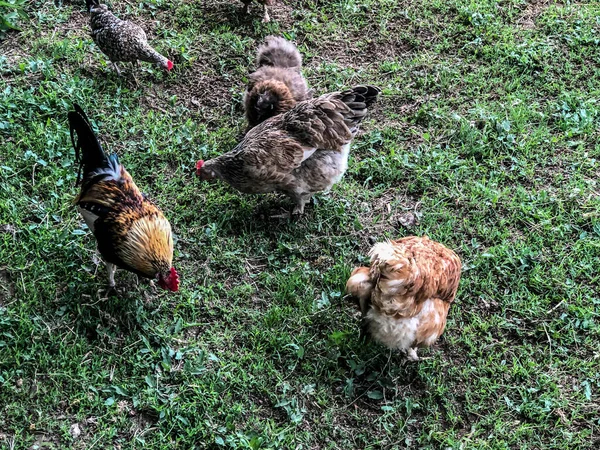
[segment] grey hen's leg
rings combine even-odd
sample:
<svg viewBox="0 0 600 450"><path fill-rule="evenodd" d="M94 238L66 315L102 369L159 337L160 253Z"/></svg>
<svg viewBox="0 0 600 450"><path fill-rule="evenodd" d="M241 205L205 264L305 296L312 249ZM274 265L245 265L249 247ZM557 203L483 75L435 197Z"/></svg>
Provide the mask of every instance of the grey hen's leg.
<svg viewBox="0 0 600 450"><path fill-rule="evenodd" d="M115 282L114 277L116 270L116 265L106 262L105 264L108 272L109 278L109 286L112 288L116 287L115 286Z"/></svg>
<svg viewBox="0 0 600 450"><path fill-rule="evenodd" d="M306 203L310 201L312 194L308 193L287 192L287 195L291 198L295 205L291 214L288 211L284 214L273 215L269 217L273 218L285 219L290 218L297 217L303 214Z"/></svg>
<svg viewBox="0 0 600 450"><path fill-rule="evenodd" d="M136 73L136 69L139 69L139 62L136 60L131 62L132 70L132 75L136 89L137 88L139 87L139 84L135 74Z"/></svg>
<svg viewBox="0 0 600 450"><path fill-rule="evenodd" d="M304 193L296 194L296 193L292 195L292 199L295 203L295 206L292 212L292 215L302 215L304 212L304 208L306 204L310 201L312 195L309 193Z"/></svg>

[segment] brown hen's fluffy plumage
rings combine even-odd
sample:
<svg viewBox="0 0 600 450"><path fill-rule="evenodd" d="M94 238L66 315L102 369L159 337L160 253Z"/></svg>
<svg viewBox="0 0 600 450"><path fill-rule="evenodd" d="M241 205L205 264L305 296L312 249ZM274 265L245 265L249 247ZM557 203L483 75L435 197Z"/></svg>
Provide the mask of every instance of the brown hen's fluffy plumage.
<svg viewBox="0 0 600 450"><path fill-rule="evenodd" d="M400 349L411 359L418 360L416 351L418 347L429 347L440 337L445 328L448 311L456 295L460 279L461 263L456 253L441 244L424 237L412 237L377 244L370 250L371 268L363 267L355 268L346 285L347 292L359 300L363 319L363 326L375 340L392 349Z"/></svg>
<svg viewBox="0 0 600 450"><path fill-rule="evenodd" d="M161 287L174 291L178 290L179 280L176 270L172 267L173 243L170 223L156 205L143 195L134 182L130 175L120 163L116 154L107 156L96 137L84 112L78 105L74 105L75 111L68 113L71 135L80 169L81 191L74 201L88 226L96 238L99 251L105 261L109 275L109 284L114 287L114 274L115 266L128 270L143 277L157 280Z"/></svg>
<svg viewBox="0 0 600 450"><path fill-rule="evenodd" d="M135 63L139 60L153 63L167 71L173 67L173 63L149 45L146 34L142 28L133 22L118 19L108 8L105 4L99 4L97 0L86 0L90 15L91 35L93 40L114 65L118 73L120 72L117 62L128 62Z"/></svg>
<svg viewBox="0 0 600 450"><path fill-rule="evenodd" d="M245 95L244 102L245 112L249 129L269 118L289 110L297 103L311 98L311 94L308 88L307 83L301 72L302 57L295 45L282 37L268 36L263 44L257 50L257 63L258 69L249 76L249 81Z"/></svg>
<svg viewBox="0 0 600 450"><path fill-rule="evenodd" d="M332 93L299 103L289 111L266 120L248 132L241 142L231 151L206 162L200 160L197 164L197 174L204 180L220 178L243 193L264 193L278 191L287 194L295 203L294 214L301 214L313 193L329 190L342 177L347 168L350 144L369 108L375 101L380 91L374 86L358 86L346 91Z"/></svg>

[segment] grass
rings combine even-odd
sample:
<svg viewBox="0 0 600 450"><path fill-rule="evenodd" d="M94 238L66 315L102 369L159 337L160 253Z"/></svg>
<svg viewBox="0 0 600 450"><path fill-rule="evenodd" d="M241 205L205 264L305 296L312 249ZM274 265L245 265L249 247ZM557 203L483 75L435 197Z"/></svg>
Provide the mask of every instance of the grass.
<svg viewBox="0 0 600 450"><path fill-rule="evenodd" d="M284 1L273 7L273 22L264 26L257 4L251 17L240 16L241 2L223 0L111 2L118 15L142 22L157 47L177 63L168 76L144 63L137 90L130 76L118 78L89 37L83 3L31 1L25 3L26 18L0 42L0 443L1 449L183 448L278 449L443 449L591 449L600 446L599 298L600 218L599 182L600 8L596 2L571 3L511 0L384 0ZM194 162L231 149L245 127L240 102L258 43L274 32L295 40L305 56L305 74L318 94L364 82L381 86L384 94L354 144L348 173L329 195L321 195L296 224L267 218L274 210L291 206L283 196L243 196L223 184L205 185L192 178ZM76 169L65 119L72 102L81 104L97 126L102 139L169 216L176 235L176 265L183 278L179 294L156 293L129 273L117 271L118 295L103 296L107 276L91 236L72 205ZM343 300L343 287L352 267L364 262L373 241L423 233L457 250L464 262L463 278L444 336L423 362L411 364L377 346L358 343L357 312ZM410 230L400 225L407 212L419 219Z"/></svg>

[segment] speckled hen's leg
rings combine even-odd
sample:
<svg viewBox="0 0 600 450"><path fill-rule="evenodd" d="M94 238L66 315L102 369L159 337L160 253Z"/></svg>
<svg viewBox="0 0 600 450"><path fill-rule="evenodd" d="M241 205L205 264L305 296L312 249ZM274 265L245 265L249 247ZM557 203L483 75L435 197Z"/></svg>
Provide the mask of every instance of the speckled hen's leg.
<svg viewBox="0 0 600 450"><path fill-rule="evenodd" d="M114 276L116 271L116 267L114 264L106 262L106 267L108 272L109 278L109 285L112 289L113 288L115 287L115 283Z"/></svg>
<svg viewBox="0 0 600 450"><path fill-rule="evenodd" d="M270 22L270 18L268 13L268 9L266 4L263 4L264 14L263 20L262 21L263 23L267 23Z"/></svg>
<svg viewBox="0 0 600 450"><path fill-rule="evenodd" d="M117 63L118 62L112 62L113 65L118 75L121 76L121 72L119 67Z"/></svg>
<svg viewBox="0 0 600 450"><path fill-rule="evenodd" d="M131 62L132 70L132 75L135 85L136 88L140 87L137 79L135 75L136 69L137 68L139 68L139 64L137 60Z"/></svg>

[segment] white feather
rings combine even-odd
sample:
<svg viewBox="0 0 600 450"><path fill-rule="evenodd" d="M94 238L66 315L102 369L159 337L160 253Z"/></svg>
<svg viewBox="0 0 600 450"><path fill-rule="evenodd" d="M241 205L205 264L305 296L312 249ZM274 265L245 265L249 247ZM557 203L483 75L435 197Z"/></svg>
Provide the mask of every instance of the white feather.
<svg viewBox="0 0 600 450"><path fill-rule="evenodd" d="M302 161L304 161L314 154L314 152L318 149L314 148L310 148L308 149L304 149L304 155Z"/></svg>
<svg viewBox="0 0 600 450"><path fill-rule="evenodd" d="M339 175L334 178L332 185L340 181L345 173L348 167L348 161L351 142L349 142L342 146L340 154Z"/></svg>
<svg viewBox="0 0 600 450"><path fill-rule="evenodd" d="M91 176L95 176L99 175L104 174L108 177L103 180L119 180L121 176L120 169L120 164L119 166L113 167L111 166L98 169L94 171L89 175Z"/></svg>
<svg viewBox="0 0 600 450"><path fill-rule="evenodd" d="M94 232L94 224L96 220L97 220L99 216L87 210L83 209L79 206L78 209L85 222L92 232Z"/></svg>
<svg viewBox="0 0 600 450"><path fill-rule="evenodd" d="M381 261L388 261L396 257L394 247L390 241L385 241L387 242L382 242L375 244L369 253L371 260L372 264L377 258Z"/></svg>
<svg viewBox="0 0 600 450"><path fill-rule="evenodd" d="M434 320L436 324L440 323L442 319L439 312L435 309L434 300L428 298L425 302L421 311L416 316L400 319L378 312L375 308L371 308L366 315L366 319L369 323L369 330L375 340L392 349L400 349L406 351L415 346L416 335L423 319L429 318ZM425 345L432 345L439 337L435 332L425 340Z"/></svg>

